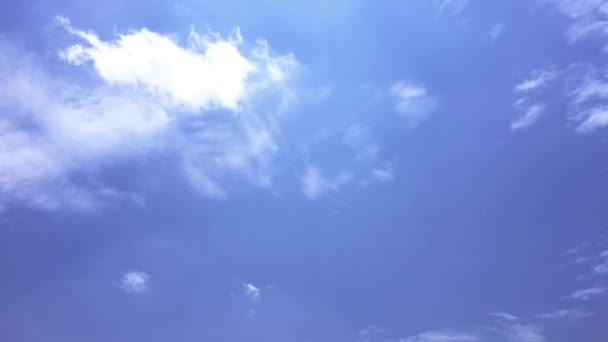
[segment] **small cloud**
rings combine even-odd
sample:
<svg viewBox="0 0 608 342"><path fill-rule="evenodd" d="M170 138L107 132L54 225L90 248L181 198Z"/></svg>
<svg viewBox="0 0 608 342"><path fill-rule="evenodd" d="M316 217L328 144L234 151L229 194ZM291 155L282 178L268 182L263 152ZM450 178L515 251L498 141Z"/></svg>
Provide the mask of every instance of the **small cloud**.
<svg viewBox="0 0 608 342"><path fill-rule="evenodd" d="M531 105L525 109L525 113L517 119L511 124L511 130L517 130L524 129L529 127L536 123L543 113L546 106L539 104L535 104Z"/></svg>
<svg viewBox="0 0 608 342"><path fill-rule="evenodd" d="M130 294L142 293L148 290L148 286L150 277L146 272L137 271L134 271L126 273L122 276L120 287L126 292Z"/></svg>
<svg viewBox="0 0 608 342"><path fill-rule="evenodd" d="M252 284L248 283L243 283L242 285L244 289L245 293L249 300L253 302L259 302L261 299L261 290Z"/></svg>
<svg viewBox="0 0 608 342"><path fill-rule="evenodd" d="M401 341L404 342L472 342L483 341L477 334L449 331L429 331L413 336L409 337Z"/></svg>
<svg viewBox="0 0 608 342"><path fill-rule="evenodd" d="M467 6L469 2L468 0L434 0L434 5L436 9L436 18L446 14L452 15L456 15L462 12Z"/></svg>
<svg viewBox="0 0 608 342"><path fill-rule="evenodd" d="M599 107L593 108L585 112L580 115L575 116L575 118L583 118L579 125L575 128L577 132L583 134L608 126L608 106L606 107Z"/></svg>
<svg viewBox="0 0 608 342"><path fill-rule="evenodd" d="M608 287L594 287L585 289L578 290L576 291L571 294L571 298L579 300L587 301L593 299L606 296L608 295Z"/></svg>
<svg viewBox="0 0 608 342"><path fill-rule="evenodd" d="M563 319L570 320L577 320L587 318L595 315L590 312L584 310L578 309L566 310L568 309L556 310L558 311L549 312L537 315L538 318L549 320L559 320Z"/></svg>
<svg viewBox="0 0 608 342"><path fill-rule="evenodd" d="M346 130L343 138L344 144L354 150L356 154L355 157L356 161L362 162L375 160L380 150L373 138L368 127L362 124L358 123L349 126Z"/></svg>
<svg viewBox="0 0 608 342"><path fill-rule="evenodd" d="M492 313L491 315L498 318L509 321L517 321L519 318L517 316L510 314L506 312L494 312L496 313Z"/></svg>
<svg viewBox="0 0 608 342"><path fill-rule="evenodd" d="M523 342L542 342L546 341L544 336L540 327L534 325L524 324L515 324L504 327L501 333L507 336L510 340L514 341Z"/></svg>
<svg viewBox="0 0 608 342"><path fill-rule="evenodd" d="M385 183L383 182L388 182L393 180L394 179L394 175L393 168L391 163L386 163L388 164L384 167L380 168L375 168L372 172L374 178L379 181Z"/></svg>
<svg viewBox="0 0 608 342"><path fill-rule="evenodd" d="M532 72L530 76L523 81L517 84L514 88L514 93L529 93L547 86L560 74L550 69L540 69Z"/></svg>
<svg viewBox="0 0 608 342"><path fill-rule="evenodd" d="M395 111L407 121L411 126L415 126L422 122L427 117L438 107L439 102L437 98L428 94L427 90L422 87L404 82L400 82L393 85L390 90L390 93L395 100Z"/></svg>
<svg viewBox="0 0 608 342"><path fill-rule="evenodd" d="M340 190L342 186L352 181L352 176L349 172L344 172L338 175L336 179L331 180L322 175L320 171L315 166L309 166L301 179L302 190L308 199L314 200L318 198L326 192L336 192Z"/></svg>
<svg viewBox="0 0 608 342"><path fill-rule="evenodd" d="M499 23L501 24L496 24L492 29L483 36L483 40L487 42L491 42L496 40L505 30L506 26L505 24Z"/></svg>

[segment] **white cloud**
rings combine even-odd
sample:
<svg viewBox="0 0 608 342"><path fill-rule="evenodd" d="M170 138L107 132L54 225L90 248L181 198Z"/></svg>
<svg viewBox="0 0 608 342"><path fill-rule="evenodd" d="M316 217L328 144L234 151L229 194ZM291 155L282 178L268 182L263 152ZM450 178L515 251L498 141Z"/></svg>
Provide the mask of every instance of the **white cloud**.
<svg viewBox="0 0 608 342"><path fill-rule="evenodd" d="M506 312L494 312L496 313L492 313L491 315L498 318L509 321L517 321L519 318L516 316Z"/></svg>
<svg viewBox="0 0 608 342"><path fill-rule="evenodd" d="M525 324L513 324L503 328L502 333L503 334L509 337L510 340L520 342L544 342L545 338L543 334L541 328L533 325Z"/></svg>
<svg viewBox="0 0 608 342"><path fill-rule="evenodd" d="M511 130L518 130L527 128L531 126L536 123L543 113L545 108L544 105L535 104L527 107L525 110L524 114L514 121L511 125Z"/></svg>
<svg viewBox="0 0 608 342"><path fill-rule="evenodd" d="M426 89L422 87L404 82L400 82L393 85L390 90L390 93L395 100L395 111L401 116L412 126L416 126L421 122L437 108L439 103L438 99L436 97L429 95Z"/></svg>
<svg viewBox="0 0 608 342"><path fill-rule="evenodd" d="M585 301L590 300L596 298L603 297L608 295L608 287L591 287L593 288L589 288L578 290L576 291L571 294L571 298L579 300L583 300Z"/></svg>
<svg viewBox="0 0 608 342"><path fill-rule="evenodd" d="M266 42L261 40L245 49L238 29L226 40L216 34L201 35L191 30L186 46L182 46L168 37L145 29L118 36L116 40L103 41L92 32L74 29L64 17L57 21L80 41L60 52L63 60L77 67L70 71L91 72L100 79L88 82L78 75L61 78L48 72L26 53L13 48L9 42L0 40L0 112L0 202L7 204L15 201L46 209L69 207L80 209L95 208L101 203L112 202L120 193L100 183L92 175L109 163L126 162L155 153L171 154L178 164L178 168L197 190L211 197L224 197L228 194L222 183L224 179L241 179L257 186L270 186L272 182L271 161L280 148L276 137L280 134L280 115L287 107L294 93L287 84L297 67L294 56L273 54Z"/></svg>
<svg viewBox="0 0 608 342"><path fill-rule="evenodd" d="M362 124L358 123L349 126L346 130L344 136L344 144L346 145L355 151L355 160L361 162L368 162L374 160L377 156L380 150L380 149L372 137L368 127Z"/></svg>
<svg viewBox="0 0 608 342"><path fill-rule="evenodd" d="M245 294L250 301L255 302L259 302L261 299L261 290L252 284L248 283L243 283L242 285L244 289L245 293Z"/></svg>
<svg viewBox="0 0 608 342"><path fill-rule="evenodd" d="M542 0L546 3L550 4L559 12L571 19L571 25L567 33L568 37L571 41L575 41L591 35L604 35L608 34L608 4L603 0Z"/></svg>
<svg viewBox="0 0 608 342"><path fill-rule="evenodd" d="M238 29L226 40L202 36L192 30L189 36L187 49L182 47L168 37L145 29L119 36L116 41L103 41L93 33L74 29L67 20L61 20L68 31L81 38L87 45L76 44L71 46L60 54L69 64L82 65L90 62L98 74L110 84L134 86L139 87L162 100L166 106L175 106L193 110L221 107L236 111L246 92L246 78L257 69L256 65L240 53L239 48L242 38Z"/></svg>
<svg viewBox="0 0 608 342"><path fill-rule="evenodd" d="M126 292L130 294L134 294L144 292L148 290L149 285L150 277L147 273L139 271L134 271L126 273L122 276L120 287Z"/></svg>
<svg viewBox="0 0 608 342"><path fill-rule="evenodd" d="M447 14L455 15L460 13L467 7L469 0L434 0L434 4L436 8L437 13L437 17L442 15Z"/></svg>
<svg viewBox="0 0 608 342"><path fill-rule="evenodd" d="M342 186L352 181L352 175L347 172L342 172L334 179L329 179L322 175L316 166L309 165L301 179L302 190L305 196L312 200L315 200L327 192L336 192L340 190Z"/></svg>
<svg viewBox="0 0 608 342"><path fill-rule="evenodd" d="M393 180L394 178L394 174L393 167L391 163L388 163L383 167L376 168L372 170L373 177L377 180L381 182L388 182Z"/></svg>
<svg viewBox="0 0 608 342"><path fill-rule="evenodd" d="M417 335L406 338L401 342L468 342L483 341L477 334L469 333L458 332L448 331L427 331L429 332L424 332Z"/></svg>
<svg viewBox="0 0 608 342"><path fill-rule="evenodd" d="M506 28L506 24L501 23L494 25L491 30L484 35L483 40L487 42L491 42L496 40L497 39L502 35Z"/></svg>
<svg viewBox="0 0 608 342"><path fill-rule="evenodd" d="M577 320L587 318L593 316L594 314L590 312L580 309L564 309L540 314L539 313L538 317L543 319L550 320L558 320L562 319L571 320Z"/></svg>
<svg viewBox="0 0 608 342"><path fill-rule="evenodd" d="M540 69L532 72L530 76L521 82L514 86L514 93L529 93L539 89L547 87L552 81L556 79L559 74L551 69Z"/></svg>

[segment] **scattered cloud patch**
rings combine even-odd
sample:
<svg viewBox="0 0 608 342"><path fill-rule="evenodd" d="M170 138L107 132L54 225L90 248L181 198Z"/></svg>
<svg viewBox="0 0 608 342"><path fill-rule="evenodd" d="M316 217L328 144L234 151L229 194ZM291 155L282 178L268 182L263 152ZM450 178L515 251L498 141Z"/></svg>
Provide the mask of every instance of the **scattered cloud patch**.
<svg viewBox="0 0 608 342"><path fill-rule="evenodd" d="M518 130L528 128L530 127L538 121L542 115L545 109L545 106L540 104L535 104L527 107L522 115L511 124L511 130Z"/></svg>
<svg viewBox="0 0 608 342"><path fill-rule="evenodd" d="M571 24L567 32L568 39L572 42L585 38L595 36L606 36L608 33L608 6L605 1L597 0L542 0L546 3L550 5L556 10L570 19Z"/></svg>
<svg viewBox="0 0 608 342"><path fill-rule="evenodd" d="M150 276L145 272L137 271L133 271L123 274L121 281L120 286L126 293L133 294L141 293L147 291L149 286Z"/></svg>
<svg viewBox="0 0 608 342"><path fill-rule="evenodd" d="M410 126L416 126L429 116L434 111L438 108L439 102L437 98L429 94L425 88L405 82L400 82L393 85L390 90L390 94L394 98L395 102L394 108L396 112L408 122Z"/></svg>
<svg viewBox="0 0 608 342"><path fill-rule="evenodd" d="M579 309L564 309L540 314L537 316L542 319L551 320L578 320L594 316L594 314L585 310Z"/></svg>
<svg viewBox="0 0 608 342"><path fill-rule="evenodd" d="M592 287L590 288L582 289L576 291L571 294L571 298L586 301L607 296L608 294L608 287Z"/></svg>
<svg viewBox="0 0 608 342"><path fill-rule="evenodd" d="M516 321L520 319L516 316L506 312L496 312L491 314L491 316L493 316L497 318L509 321Z"/></svg>
<svg viewBox="0 0 608 342"><path fill-rule="evenodd" d="M468 6L469 0L434 0L434 5L436 9L436 16L439 17L443 15L456 15L462 12Z"/></svg>
<svg viewBox="0 0 608 342"><path fill-rule="evenodd" d="M374 178L379 181L385 183L385 182L389 182L393 180L395 176L394 175L393 167L391 163L387 163L384 167L381 167L373 169L372 173Z"/></svg>
<svg viewBox="0 0 608 342"><path fill-rule="evenodd" d="M308 166L305 173L301 179L302 190L305 196L311 200L314 200L320 197L325 193L330 192L338 192L341 188L343 186L352 181L352 175L346 171L340 174L334 179L328 179L321 173L317 167L313 166Z"/></svg>
<svg viewBox="0 0 608 342"><path fill-rule="evenodd" d="M261 299L261 290L257 287L252 284L248 283L243 283L242 286L248 299L253 302L259 302Z"/></svg>
<svg viewBox="0 0 608 342"><path fill-rule="evenodd" d="M167 155L178 164L177 171L197 190L208 197L225 198L228 192L223 183L225 179L244 181L254 186L267 187L272 184L272 159L279 152L280 116L287 109L294 92L288 84L298 65L293 55L278 55L272 52L267 42L261 40L245 48L238 28L227 39L215 34L202 35L192 30L183 46L169 36L143 29L119 35L113 40L103 40L93 32L73 28L67 18L57 17L60 27L70 33L77 42L58 52L61 60L71 65L78 75L53 76L25 52L15 48L7 41L0 41L0 114L0 201L6 205L15 202L50 210L68 207L78 209L96 208L102 203L115 201L115 197L122 194L95 178L106 164L126 163L152 155ZM95 81L87 81L81 74L89 74L95 77Z"/></svg>
<svg viewBox="0 0 608 342"><path fill-rule="evenodd" d="M482 341L481 337L476 334L450 331L430 331L422 333L403 339L402 342L471 342Z"/></svg>
<svg viewBox="0 0 608 342"><path fill-rule="evenodd" d="M514 86L514 92L516 93L523 94L532 92L546 87L550 85L552 81L556 79L559 74L553 70L549 69L540 69L532 72L530 76L521 82Z"/></svg>
<svg viewBox="0 0 608 342"><path fill-rule="evenodd" d="M526 342L542 342L546 341L541 328L537 326L529 324L514 324L503 327L499 332L508 337L511 341Z"/></svg>
<svg viewBox="0 0 608 342"><path fill-rule="evenodd" d="M496 40L502 35L506 28L506 24L500 23L495 25L492 29L483 36L483 40L486 42L492 42Z"/></svg>

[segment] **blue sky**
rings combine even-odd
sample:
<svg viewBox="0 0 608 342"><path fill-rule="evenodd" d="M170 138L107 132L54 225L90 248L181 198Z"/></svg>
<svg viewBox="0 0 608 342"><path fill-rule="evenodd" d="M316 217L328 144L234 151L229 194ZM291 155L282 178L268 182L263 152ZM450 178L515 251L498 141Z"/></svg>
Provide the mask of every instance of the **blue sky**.
<svg viewBox="0 0 608 342"><path fill-rule="evenodd" d="M608 126L608 2L601 0L480 1L474 0L382 1L109 1L92 3L61 1L2 2L0 17L0 340L14 342L164 342L168 341L335 342L602 342L608 340L608 163L606 130Z"/></svg>

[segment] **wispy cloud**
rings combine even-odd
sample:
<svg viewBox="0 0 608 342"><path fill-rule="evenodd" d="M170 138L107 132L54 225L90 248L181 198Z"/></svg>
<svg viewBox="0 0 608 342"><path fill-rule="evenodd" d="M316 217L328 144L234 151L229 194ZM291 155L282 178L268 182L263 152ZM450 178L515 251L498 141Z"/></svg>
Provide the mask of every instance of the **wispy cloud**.
<svg viewBox="0 0 608 342"><path fill-rule="evenodd" d="M591 300L597 298L608 296L608 287L593 287L589 288L583 289L575 291L571 294L571 298L586 301Z"/></svg>
<svg viewBox="0 0 608 342"><path fill-rule="evenodd" d="M525 112L511 124L511 130L517 130L524 129L530 127L538 121L542 115L545 109L544 105L538 104L534 104L525 108Z"/></svg>
<svg viewBox="0 0 608 342"><path fill-rule="evenodd" d="M141 293L147 291L149 286L150 276L145 272L137 271L133 271L123 274L121 281L120 286L126 293L132 294Z"/></svg>
<svg viewBox="0 0 608 342"><path fill-rule="evenodd" d="M444 331L439 330L435 331L429 331L421 333L417 335L406 338L398 341L403 342L471 342L482 341L481 337L476 334L472 333L449 331Z"/></svg>
<svg viewBox="0 0 608 342"><path fill-rule="evenodd" d="M346 185L352 181L352 175L347 172L342 172L334 179L330 179L324 176L316 166L309 165L301 179L302 190L305 196L312 200L315 200L327 192L336 192L340 190L342 186Z"/></svg>
<svg viewBox="0 0 608 342"><path fill-rule="evenodd" d="M434 0L434 5L436 9L437 17L448 14L455 15L460 13L468 6L469 0Z"/></svg>
<svg viewBox="0 0 608 342"><path fill-rule="evenodd" d="M261 299L261 291L259 288L252 284L248 283L243 283L242 286L244 290L247 297L253 302L259 302Z"/></svg>
<svg viewBox="0 0 608 342"><path fill-rule="evenodd" d="M567 32L567 35L570 41L576 41L594 35L605 36L608 32L608 7L604 1L598 0L541 0L545 3L549 4L560 13L570 18L571 24Z"/></svg>
<svg viewBox="0 0 608 342"><path fill-rule="evenodd" d="M568 320L577 320L586 318L594 316L594 314L585 310L579 309L564 309L540 314L537 316L542 319L551 320L559 320L563 319Z"/></svg>
<svg viewBox="0 0 608 342"><path fill-rule="evenodd" d="M555 71L551 69L540 69L532 72L530 76L521 82L514 86L514 92L516 93L523 94L538 90L548 86L559 74Z"/></svg>
<svg viewBox="0 0 608 342"><path fill-rule="evenodd" d="M381 182L388 182L393 180L395 176L394 174L393 167L392 163L388 163L383 167L379 167L372 170L373 177L377 180Z"/></svg>
<svg viewBox="0 0 608 342"><path fill-rule="evenodd" d="M494 26L483 36L483 40L486 42L492 42L499 38L502 35L506 28L506 24L500 23Z"/></svg>
<svg viewBox="0 0 608 342"><path fill-rule="evenodd" d="M155 153L172 154L179 165L178 169L193 186L207 196L222 198L228 194L222 183L224 179L241 179L256 186L268 186L272 184L271 160L280 148L276 137L280 134L279 114L285 109L294 93L287 83L298 65L293 55L275 55L264 40L243 49L242 38L238 29L227 39L215 34L202 35L192 30L184 47L167 36L143 29L120 35L114 40L102 40L94 32L75 29L66 18L58 17L57 22L78 41L59 52L60 59L74 66L73 71L92 74L99 79L89 82L78 76L60 78L53 76L25 52L16 49L6 41L0 41L0 110L3 114L0 120L0 202L17 201L48 209L63 207L94 207L109 194L119 194L95 179L82 183L82 174L91 175L111 162L124 162ZM59 183L62 191L54 191Z"/></svg>
<svg viewBox="0 0 608 342"><path fill-rule="evenodd" d="M555 80L559 76L558 72L550 68L545 68L532 71L528 77L514 86L513 91L518 97L513 107L522 114L511 123L511 130L521 130L533 126L541 117L545 110L546 105L535 101L530 101L530 97L538 96L540 91L550 86Z"/></svg>
<svg viewBox="0 0 608 342"><path fill-rule="evenodd" d="M390 90L390 93L395 100L395 111L402 117L412 126L416 126L429 116L432 112L436 110L439 104L439 100L435 96L431 96L425 88L405 82L400 82L393 85Z"/></svg>
<svg viewBox="0 0 608 342"><path fill-rule="evenodd" d="M492 313L491 315L497 318L509 321L516 321L520 319L516 316L512 314L505 312L494 312L496 313Z"/></svg>

